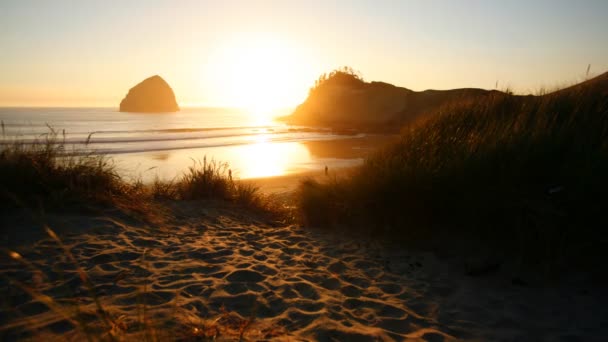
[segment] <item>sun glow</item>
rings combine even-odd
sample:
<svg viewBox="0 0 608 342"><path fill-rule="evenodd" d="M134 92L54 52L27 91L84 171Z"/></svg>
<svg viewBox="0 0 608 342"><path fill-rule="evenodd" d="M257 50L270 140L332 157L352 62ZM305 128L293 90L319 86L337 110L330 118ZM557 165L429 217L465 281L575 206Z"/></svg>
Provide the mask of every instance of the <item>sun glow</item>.
<svg viewBox="0 0 608 342"><path fill-rule="evenodd" d="M307 94L307 88L314 79L309 79L315 74L311 67L312 59L304 54L303 50L294 46L287 41L273 36L253 35L239 37L228 41L212 53L206 65L205 77L212 77L212 82L216 87L210 95L225 105L245 108L257 117L271 117L278 108L293 107L303 100Z"/></svg>

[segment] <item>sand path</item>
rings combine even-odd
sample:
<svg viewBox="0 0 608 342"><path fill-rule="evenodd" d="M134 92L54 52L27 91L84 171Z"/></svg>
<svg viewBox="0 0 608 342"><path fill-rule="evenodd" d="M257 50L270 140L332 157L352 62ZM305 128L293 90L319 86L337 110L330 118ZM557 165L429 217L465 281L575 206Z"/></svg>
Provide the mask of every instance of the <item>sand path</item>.
<svg viewBox="0 0 608 342"><path fill-rule="evenodd" d="M94 283L96 295L107 313L115 333L129 340L141 332L142 321L153 322L161 339L190 340L197 336L215 336L217 340L237 340L242 333L245 340L397 341L406 340L448 341L453 340L599 340L607 323L606 298L584 293L499 285L493 280L466 277L451 265L426 254L417 254L294 226L274 227L228 212L210 210L196 218L178 217L176 224L150 228L108 217L90 219L87 223L91 228L82 233L65 235L64 241ZM0 317L0 337L8 339L33 337L82 339L82 330L74 327L55 311L28 296L18 287L9 283L9 279L16 280L52 297L64 307L78 307L81 320L94 327L100 325L95 305L72 264L53 240L44 239L21 253L41 275L10 259L2 259L2 296L5 302ZM71 222L69 217L64 220L65 225L83 225L81 217Z"/></svg>

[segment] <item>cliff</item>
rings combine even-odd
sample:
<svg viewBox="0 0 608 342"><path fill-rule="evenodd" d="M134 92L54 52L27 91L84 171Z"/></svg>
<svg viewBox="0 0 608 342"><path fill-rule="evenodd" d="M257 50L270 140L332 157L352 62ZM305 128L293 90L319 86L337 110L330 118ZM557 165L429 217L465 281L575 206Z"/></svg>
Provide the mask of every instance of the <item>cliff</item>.
<svg viewBox="0 0 608 342"><path fill-rule="evenodd" d="M166 81L159 76L156 75L146 79L130 89L127 95L120 103L120 112L174 112L179 111L179 107L176 101L173 91Z"/></svg>
<svg viewBox="0 0 608 342"><path fill-rule="evenodd" d="M472 88L447 90L428 90L420 92L416 92L409 89L382 82L365 82L356 75L338 71L321 77L310 91L306 100L296 108L294 113L282 119L291 124L299 125L357 129L371 131L398 131L402 125L412 122L425 113L430 112L447 103L463 99L468 99L489 94L493 91Z"/></svg>

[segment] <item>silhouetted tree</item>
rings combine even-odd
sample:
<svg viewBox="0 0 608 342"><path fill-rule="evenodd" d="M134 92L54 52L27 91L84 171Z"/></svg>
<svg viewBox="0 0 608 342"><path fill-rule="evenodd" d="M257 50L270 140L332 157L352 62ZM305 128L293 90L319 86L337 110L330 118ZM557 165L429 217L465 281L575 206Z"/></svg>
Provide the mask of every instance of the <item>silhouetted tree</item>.
<svg viewBox="0 0 608 342"><path fill-rule="evenodd" d="M321 74L315 82L314 86L310 88L310 93L311 93L323 86L331 84L332 85L357 86L365 83L359 71L354 70L352 67L347 66L343 66L342 68L335 69L329 73L325 73Z"/></svg>

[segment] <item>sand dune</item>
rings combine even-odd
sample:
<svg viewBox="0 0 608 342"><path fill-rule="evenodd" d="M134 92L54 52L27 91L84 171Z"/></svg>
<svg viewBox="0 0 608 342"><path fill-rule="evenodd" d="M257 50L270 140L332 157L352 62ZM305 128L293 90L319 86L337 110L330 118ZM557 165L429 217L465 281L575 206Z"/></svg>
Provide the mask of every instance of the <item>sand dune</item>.
<svg viewBox="0 0 608 342"><path fill-rule="evenodd" d="M148 227L135 221L110 216L85 218L61 215L62 224L70 229L63 231L64 242L86 272L117 336L131 340L143 333L142 321L150 322L160 340L188 340L203 336L215 336L217 340L238 340L241 332L245 340L319 341L484 340L593 340L608 324L605 296L513 286L494 278L468 278L452 263L441 261L429 254L416 253L294 226L271 226L228 209L208 207L203 210L184 205L176 210L175 219L160 227ZM83 340L83 330L67 322L66 318L25 294L21 288L7 281L16 280L53 298L64 307L79 307L80 312L70 317L79 317L94 331L104 331L94 301L78 275L76 268L53 240L46 238L20 251L33 264L27 267L14 260L2 259L2 296L5 302L0 317L2 338L8 340L19 338Z"/></svg>

